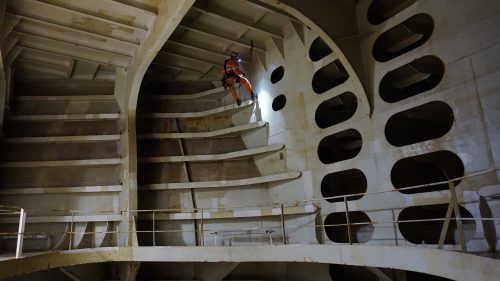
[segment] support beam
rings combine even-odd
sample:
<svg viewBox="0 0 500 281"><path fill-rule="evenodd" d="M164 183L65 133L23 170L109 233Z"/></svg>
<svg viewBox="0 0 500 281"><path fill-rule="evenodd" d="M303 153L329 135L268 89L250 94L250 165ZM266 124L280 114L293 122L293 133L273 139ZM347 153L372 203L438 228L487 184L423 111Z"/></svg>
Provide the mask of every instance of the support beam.
<svg viewBox="0 0 500 281"><path fill-rule="evenodd" d="M139 46L139 43L120 39L107 35L103 35L68 26L58 23L49 22L26 16L9 13L7 14L13 17L20 19L21 23L19 27L19 31L22 31L51 38L56 40L61 39L64 35L66 39L62 40L71 43L77 43L85 46L89 46L90 42L101 45L102 48L107 48L108 51L119 50L124 55L132 55L134 50ZM73 42L66 38L72 38Z"/></svg>
<svg viewBox="0 0 500 281"><path fill-rule="evenodd" d="M63 251L54 251L32 255L19 260L7 259L0 261L0 275L4 278L13 278L33 272L48 270L55 267L61 267L79 264L107 263L135 261L157 263L165 262L174 263L211 263L232 262L251 263L264 261L272 263L295 263L322 264L326 267L330 264L339 264L359 266L372 266L419 272L446 278L450 280L469 281L491 281L493 276L500 276L500 269L497 259L452 251L446 251L421 247L406 247L366 245L355 245L351 246L338 244L330 245L298 245L257 245L230 247L226 246L222 247L173 246L163 247L106 247L87 250ZM46 261L56 261L50 263Z"/></svg>
<svg viewBox="0 0 500 281"><path fill-rule="evenodd" d="M140 268L141 263L139 262L129 262L125 263L121 263L119 266L120 280L125 281L136 281L137 274Z"/></svg>
<svg viewBox="0 0 500 281"><path fill-rule="evenodd" d="M17 58L12 66L14 69L35 72L44 73L59 76L65 78L67 71L67 67L59 65L50 64L50 63L36 61Z"/></svg>
<svg viewBox="0 0 500 281"><path fill-rule="evenodd" d="M69 114L47 115L13 115L9 120L18 121L31 121L35 122L40 121L53 121L62 120L66 121L73 120L117 120L121 117L119 113L105 113L101 114Z"/></svg>
<svg viewBox="0 0 500 281"><path fill-rule="evenodd" d="M71 280L74 281L83 281L79 278L74 274L68 270L64 268L60 267L62 268L58 268L59 271Z"/></svg>
<svg viewBox="0 0 500 281"><path fill-rule="evenodd" d="M152 64L158 65L164 67L176 70L185 71L199 74L203 74L203 72L199 70L195 69L188 68L186 67L173 65L161 62L155 61Z"/></svg>
<svg viewBox="0 0 500 281"><path fill-rule="evenodd" d="M160 51L167 40L172 34L177 26L193 4L195 0L167 0L169 1L158 1L158 13L150 29L151 30L141 44L134 57L130 62L126 71L121 69L117 71L115 83L115 95L125 117L121 121L122 125L121 158L124 159L122 166L122 178L125 192L120 192L120 206L133 210L137 208L137 155L136 132L136 113L137 103L140 87L145 74L148 68L158 52ZM119 225L119 230L129 233L126 237L120 238L119 245L132 245L133 237L131 231L133 227L133 215L127 213Z"/></svg>
<svg viewBox="0 0 500 281"><path fill-rule="evenodd" d="M5 16L5 17L2 24L0 26L0 42L3 42L16 26L19 23L20 19L15 17L10 16L6 11Z"/></svg>
<svg viewBox="0 0 500 281"><path fill-rule="evenodd" d="M4 21L5 14L6 8L7 0L0 0L0 25L2 25Z"/></svg>
<svg viewBox="0 0 500 281"><path fill-rule="evenodd" d="M73 57L62 54L59 54L54 52L42 50L37 49L29 47L23 47L17 46L13 48L15 49L10 53L14 52L14 50L18 49L40 54L41 55L50 56L54 56L58 57L62 60L64 60L69 61L74 59ZM78 63L88 63L96 65L96 68L99 64L99 62L97 62L89 60L79 58L77 62L76 63L78 69Z"/></svg>
<svg viewBox="0 0 500 281"><path fill-rule="evenodd" d="M217 56L223 59L225 59L229 57L229 54L221 53L210 50L192 45L184 43L171 39L167 41L167 44L170 44L178 46L184 48L193 50L199 52L204 52L209 54L212 56Z"/></svg>
<svg viewBox="0 0 500 281"><path fill-rule="evenodd" d="M213 65L199 77L198 80L201 80L205 78L210 78L209 73L213 70L215 66Z"/></svg>
<svg viewBox="0 0 500 281"><path fill-rule="evenodd" d="M9 168L31 168L54 167L58 167L81 166L98 166L117 165L121 164L121 158L111 158L109 159L100 159L78 160L66 160L44 161L34 161L12 162L4 162L0 163L0 167Z"/></svg>
<svg viewBox="0 0 500 281"><path fill-rule="evenodd" d="M192 189L219 188L231 188L245 186L255 185L274 182L290 180L295 179L301 176L301 172L287 172L283 173L264 176L234 180L209 181L201 182L193 182L171 183L149 184L140 186L140 190L146 190L150 191L159 190ZM268 186L262 186L264 188ZM0 192L1 195L1 189Z"/></svg>
<svg viewBox="0 0 500 281"><path fill-rule="evenodd" d="M16 45L21 37L21 35L17 34L13 34L11 33L2 44L1 48L4 55L7 54L7 56L10 52Z"/></svg>
<svg viewBox="0 0 500 281"><path fill-rule="evenodd" d="M391 278L384 272L380 269L376 267L366 267L367 269L379 278L380 281L395 281Z"/></svg>
<svg viewBox="0 0 500 281"><path fill-rule="evenodd" d="M224 36L216 34L211 31L208 30L208 28L204 29L199 27L190 26L185 24L179 24L179 26L177 27L187 30L200 34L210 37L214 39L229 42L233 44L248 48L252 48L252 45L239 40L234 39ZM253 48L254 50L263 52L267 51L263 48L265 47L255 46L254 44Z"/></svg>
<svg viewBox="0 0 500 281"><path fill-rule="evenodd" d="M111 26L114 26L122 30L131 30L140 31L145 34L148 30L147 27L140 27L134 26L128 23L127 24L113 20L112 20L91 14L86 11L80 11L65 7L61 5L57 5L51 2L43 2L35 0L18 0L14 1L9 1L8 5L9 9L12 9L17 12L26 11L39 11L33 14L46 15L45 12L52 11L55 15L55 13L60 14L64 13L72 15L72 18L88 18L92 21L97 22L103 22ZM18 2L16 3L9 3L11 2Z"/></svg>
<svg viewBox="0 0 500 281"><path fill-rule="evenodd" d="M250 106L253 106L255 102L253 101L244 101L238 108L231 104L229 105L207 110L206 111L192 112L168 113L144 113L140 114L137 118L161 118L165 119L172 118L196 118L205 117L216 114L223 115L223 114L232 115L239 111L244 109Z"/></svg>
<svg viewBox="0 0 500 281"><path fill-rule="evenodd" d="M254 53L264 69L264 70L268 71L267 70L266 53L264 52L254 52Z"/></svg>
<svg viewBox="0 0 500 281"><path fill-rule="evenodd" d="M30 17L35 17L40 20L67 25L68 26L83 29L87 31L98 33L102 35L108 34L112 34L115 38L119 38L125 40L132 40L139 44L147 34L147 30L99 17L80 11L78 11L62 7L49 3L33 0L18 0L14 1L8 1L8 9L14 13ZM81 19L77 21L73 19Z"/></svg>
<svg viewBox="0 0 500 281"><path fill-rule="evenodd" d="M298 23L294 21L292 21L291 24L293 28L297 34L303 45L305 45L305 40L304 25L302 23Z"/></svg>
<svg viewBox="0 0 500 281"><path fill-rule="evenodd" d="M47 143L60 143L83 142L95 142L116 141L120 141L120 135L78 135L76 136L59 136L37 137L16 137L3 139L5 143ZM18 97L16 100L20 100Z"/></svg>
<svg viewBox="0 0 500 281"><path fill-rule="evenodd" d="M203 14L211 16L215 18L225 18L223 19L231 22L231 23L244 26L248 29L279 39L283 39L283 35L270 31L263 27L257 25L249 20L245 20L236 17L232 14L228 13L222 13L209 8L203 8L196 6L194 6L190 9L199 12Z"/></svg>
<svg viewBox="0 0 500 281"><path fill-rule="evenodd" d="M82 222L118 222L123 219L123 215L119 214L106 213L102 213L97 215L82 215L75 213L75 216L69 215L65 215L61 216L57 215L51 216L37 216L31 213L26 219L26 223L68 223L75 222L73 223ZM0 223L5 224L16 224L20 221L18 217L12 217L0 216Z"/></svg>
<svg viewBox="0 0 500 281"><path fill-rule="evenodd" d="M157 59L162 57L163 56L168 56L170 55L179 57L185 59L195 61L201 63L208 64L214 66L220 66L220 63L218 63L211 61L203 59L201 59L185 55L168 51L161 50L158 54L156 58Z"/></svg>
<svg viewBox="0 0 500 281"><path fill-rule="evenodd" d="M70 64L67 69L66 78L67 79L71 79L72 77L73 72L75 64L75 60L73 58L70 62Z"/></svg>
<svg viewBox="0 0 500 281"><path fill-rule="evenodd" d="M147 2L134 0L112 0L113 2L117 2L122 4L125 5L136 8L137 9L145 11L152 13L150 14L158 15L158 7L152 5Z"/></svg>
<svg viewBox="0 0 500 281"><path fill-rule="evenodd" d="M98 71L100 65L97 63L90 62L84 61L76 61L75 64L72 76L74 80L75 79L93 79Z"/></svg>
<svg viewBox="0 0 500 281"><path fill-rule="evenodd" d="M99 193L122 192L122 185L114 185L112 186L92 186L70 187L52 187L30 188L0 188L0 195L4 196L13 195L22 195L45 194L60 194L83 193Z"/></svg>
<svg viewBox="0 0 500 281"><path fill-rule="evenodd" d="M199 212L178 212L174 213L170 212L160 213L156 213L155 219L159 221L170 220L191 220L195 219L199 220L203 218L206 220L245 218L254 218L286 215L309 215L315 213L318 209L312 205L304 205L302 206L293 206L281 208L282 207L264 208L258 208L234 210L207 211ZM140 214L139 217L142 220L152 220L152 214Z"/></svg>
<svg viewBox="0 0 500 281"><path fill-rule="evenodd" d="M92 0L78 1L56 0L44 0L44 2L51 2L51 4L58 7L81 12L87 15L91 15L97 18L119 23L123 25L148 31L150 23L157 14L130 6L117 4L114 0Z"/></svg>
<svg viewBox="0 0 500 281"><path fill-rule="evenodd" d="M283 40L274 38L271 38L271 40L273 44L276 48L280 54L282 59L284 60L285 59L284 52L284 44Z"/></svg>
<svg viewBox="0 0 500 281"><path fill-rule="evenodd" d="M7 68L11 67L16 58L20 55L23 49L22 47L15 46L7 55L7 56L5 59L5 67Z"/></svg>
<svg viewBox="0 0 500 281"><path fill-rule="evenodd" d="M139 158L138 161L140 163L163 163L186 162L204 162L219 161L240 158L250 157L262 154L270 153L278 151L284 148L284 144L275 144L267 146L260 147L237 151L220 154L193 155L177 156L170 156L148 157Z"/></svg>
<svg viewBox="0 0 500 281"><path fill-rule="evenodd" d="M246 0L245 3L249 5L273 14L284 17L290 20L290 21L300 23L300 21L288 14L282 12L276 9L261 2L257 2L260 0Z"/></svg>
<svg viewBox="0 0 500 281"><path fill-rule="evenodd" d="M217 130L205 132L199 132L177 133L162 133L140 134L137 135L137 139L174 139L178 138L189 139L198 139L211 138L233 136L239 136L251 130L263 127L267 125L267 122L261 121L251 123Z"/></svg>
<svg viewBox="0 0 500 281"><path fill-rule="evenodd" d="M88 61L97 62L104 65L126 68L131 57L97 49L86 47L75 44L60 41L40 36L15 31L11 33L20 37L18 44L20 46L67 56L77 59L88 60Z"/></svg>
<svg viewBox="0 0 500 281"><path fill-rule="evenodd" d="M8 105L7 101L8 91L8 73L10 70L9 66L4 62L4 55L2 48L1 41L0 44L0 137L3 137L3 122L5 109ZM5 0L0 0L0 26L2 21L3 16L3 12L5 8Z"/></svg>
<svg viewBox="0 0 500 281"><path fill-rule="evenodd" d="M22 50L21 54L17 57L20 59L45 63L54 65L61 66L68 68L70 65L73 59L69 57L40 51L31 49L26 49L17 45L14 49L18 48Z"/></svg>

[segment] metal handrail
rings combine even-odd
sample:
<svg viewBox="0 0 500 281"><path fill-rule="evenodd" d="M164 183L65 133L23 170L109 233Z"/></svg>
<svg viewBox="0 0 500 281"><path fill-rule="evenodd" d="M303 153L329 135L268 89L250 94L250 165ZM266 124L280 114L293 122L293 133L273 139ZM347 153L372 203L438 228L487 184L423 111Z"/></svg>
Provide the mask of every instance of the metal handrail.
<svg viewBox="0 0 500 281"><path fill-rule="evenodd" d="M316 202L331 199L344 199L336 203L343 203L347 205L347 198L363 195L370 195L404 191L423 188L436 185L446 184L450 184L450 190L453 194L455 188L453 184L457 181L482 175L500 170L500 167L444 181L407 187L399 189L395 189L372 192L341 195L321 198L316 198L278 204L278 203L267 206L250 206L226 208L211 207L207 208L194 208L188 209L174 208L143 210L111 210L107 211L103 210L42 210L45 212L69 212L72 217L71 223L73 226L73 219L79 214L100 214L105 213L109 214L128 213L151 213L155 214L168 213L191 213L202 212L213 210L220 212L240 210L249 210L257 208L264 209L272 209L281 208L281 227L267 227L270 228L281 228L283 243L286 244L286 229L291 227L285 225L285 217L286 213L283 209L285 205L291 207L304 206ZM19 232L1 232L0 236L17 235L18 238L16 252L16 258L20 257L22 253L22 244L24 235L41 234L47 235L49 233L54 234L61 233L70 237L70 250L72 247L72 239L75 234L108 234L153 233L171 233L196 232L203 232L202 239L205 233L218 232L225 230L203 229L199 230L195 229L191 230L162 230L153 228L153 230L115 231L74 231L72 226L69 231L61 232L25 232L24 228L26 217L26 209L10 206L0 206L0 215L19 215ZM453 218L449 217L449 214L444 218L401 220L358 222L353 223L349 221L348 208L345 208L347 223L333 224L314 224L314 228L321 227L348 227L349 231L351 226L362 225L393 224L419 222L444 221L443 232L446 233L445 225L452 219L458 222L463 221L500 221L500 218L465 218L457 216ZM353 244L351 240L351 235L349 232L349 243ZM240 229L237 231L248 231L248 229ZM464 241L462 241L462 246L464 249ZM393 211L395 208L388 208ZM195 218L192 220L200 220ZM396 239L398 239L396 231Z"/></svg>
<svg viewBox="0 0 500 281"><path fill-rule="evenodd" d="M113 210L80 210L64 209L42 210L45 212L50 212L87 213L136 213L151 212L159 213L163 212L178 213L192 213L200 211L209 211L211 210L223 212L223 211L246 210L258 208L261 209L268 209L279 208L282 204L286 207L291 207L304 206L315 202L332 199L342 199L364 195L362 196L370 195L397 192L408 190L414 190L437 185L452 183L456 181L474 177L500 170L499 166L495 168L468 175L447 180L433 183L417 185L398 189L385 190L372 192L361 193L357 193L327 197L307 199L305 200L299 200L291 202L275 203L265 206L247 206L225 207L215 207L193 208L185 209L187 208L165 208L161 209ZM25 208L25 210L38 210L34 208ZM341 201L334 203L342 203Z"/></svg>

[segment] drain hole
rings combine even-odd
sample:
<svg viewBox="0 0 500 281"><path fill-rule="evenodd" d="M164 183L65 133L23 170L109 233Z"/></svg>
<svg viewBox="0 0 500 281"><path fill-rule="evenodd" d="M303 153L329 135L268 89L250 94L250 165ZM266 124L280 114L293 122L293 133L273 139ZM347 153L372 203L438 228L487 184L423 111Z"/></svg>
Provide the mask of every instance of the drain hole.
<svg viewBox="0 0 500 281"><path fill-rule="evenodd" d="M277 68L272 72L270 80L274 84L278 82L283 78L284 74L285 71L283 66L281 66Z"/></svg>
<svg viewBox="0 0 500 281"><path fill-rule="evenodd" d="M286 103L286 96L282 94L278 96L273 100L272 107L272 108L274 111L278 111L282 109L283 109Z"/></svg>

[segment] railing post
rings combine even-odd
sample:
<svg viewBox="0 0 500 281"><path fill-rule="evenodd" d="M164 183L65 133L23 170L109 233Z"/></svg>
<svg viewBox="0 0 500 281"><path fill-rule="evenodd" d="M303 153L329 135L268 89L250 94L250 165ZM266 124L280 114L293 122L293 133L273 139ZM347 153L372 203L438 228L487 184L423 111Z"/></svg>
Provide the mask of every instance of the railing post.
<svg viewBox="0 0 500 281"><path fill-rule="evenodd" d="M438 250L443 248L450 221L451 221L451 216L454 211L455 214L455 219L457 224L457 228L459 233L462 251L467 253L467 248L464 233L463 226L460 215L459 210L454 183L451 181L449 181L449 187L451 196L450 200L443 225L438 244Z"/></svg>
<svg viewBox="0 0 500 281"><path fill-rule="evenodd" d="M351 234L350 221L349 210L347 201L347 197L345 196L344 195L344 200L346 215L347 226L348 234L348 240L350 245L354 244L352 242Z"/></svg>
<svg viewBox="0 0 500 281"><path fill-rule="evenodd" d="M465 253L467 252L467 248L465 238L462 220L461 221L461 216L459 210L458 201L457 199L455 187L453 182L451 181L450 180L449 185L452 198L454 212L455 214L455 218L459 234L462 251Z"/></svg>
<svg viewBox="0 0 500 281"><path fill-rule="evenodd" d="M442 230L441 231L439 240L438 245L438 249L442 249L444 245L445 240L449 225L453 208L453 198L451 198L449 203L443 224Z"/></svg>
<svg viewBox="0 0 500 281"><path fill-rule="evenodd" d="M155 212L153 209L152 220L152 234L153 242L153 246L156 246L155 228Z"/></svg>
<svg viewBox="0 0 500 281"><path fill-rule="evenodd" d="M285 223L284 210L284 206L285 205L281 204L281 224L283 239L283 244L288 244L286 234Z"/></svg>
<svg viewBox="0 0 500 281"><path fill-rule="evenodd" d="M200 209L201 214L200 229L200 245L203 246L204 246L204 213L203 209Z"/></svg>
<svg viewBox="0 0 500 281"><path fill-rule="evenodd" d="M71 218L69 238L70 239L69 244L69 250L73 249L72 248L73 237L74 221L74 211L71 211Z"/></svg>
<svg viewBox="0 0 500 281"><path fill-rule="evenodd" d="M393 222L394 235L395 239L395 245L398 246L399 242L398 242L397 225L396 219L395 216L394 209L391 209L391 213Z"/></svg>
<svg viewBox="0 0 500 281"><path fill-rule="evenodd" d="M19 219L19 223L17 240L16 251L16 259L20 258L22 254L23 247L23 243L25 226L26 217L26 213L22 207L21 209Z"/></svg>

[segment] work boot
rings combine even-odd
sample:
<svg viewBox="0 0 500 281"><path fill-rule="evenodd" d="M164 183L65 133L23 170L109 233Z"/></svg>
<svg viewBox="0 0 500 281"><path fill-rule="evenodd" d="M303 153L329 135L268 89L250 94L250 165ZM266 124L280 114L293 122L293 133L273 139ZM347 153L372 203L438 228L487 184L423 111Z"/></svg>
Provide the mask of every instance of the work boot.
<svg viewBox="0 0 500 281"><path fill-rule="evenodd" d="M256 96L255 95L253 91L252 90L250 94L250 98L253 102L254 101Z"/></svg>
<svg viewBox="0 0 500 281"><path fill-rule="evenodd" d="M237 104L239 107L242 103L241 99L238 98L237 100Z"/></svg>

